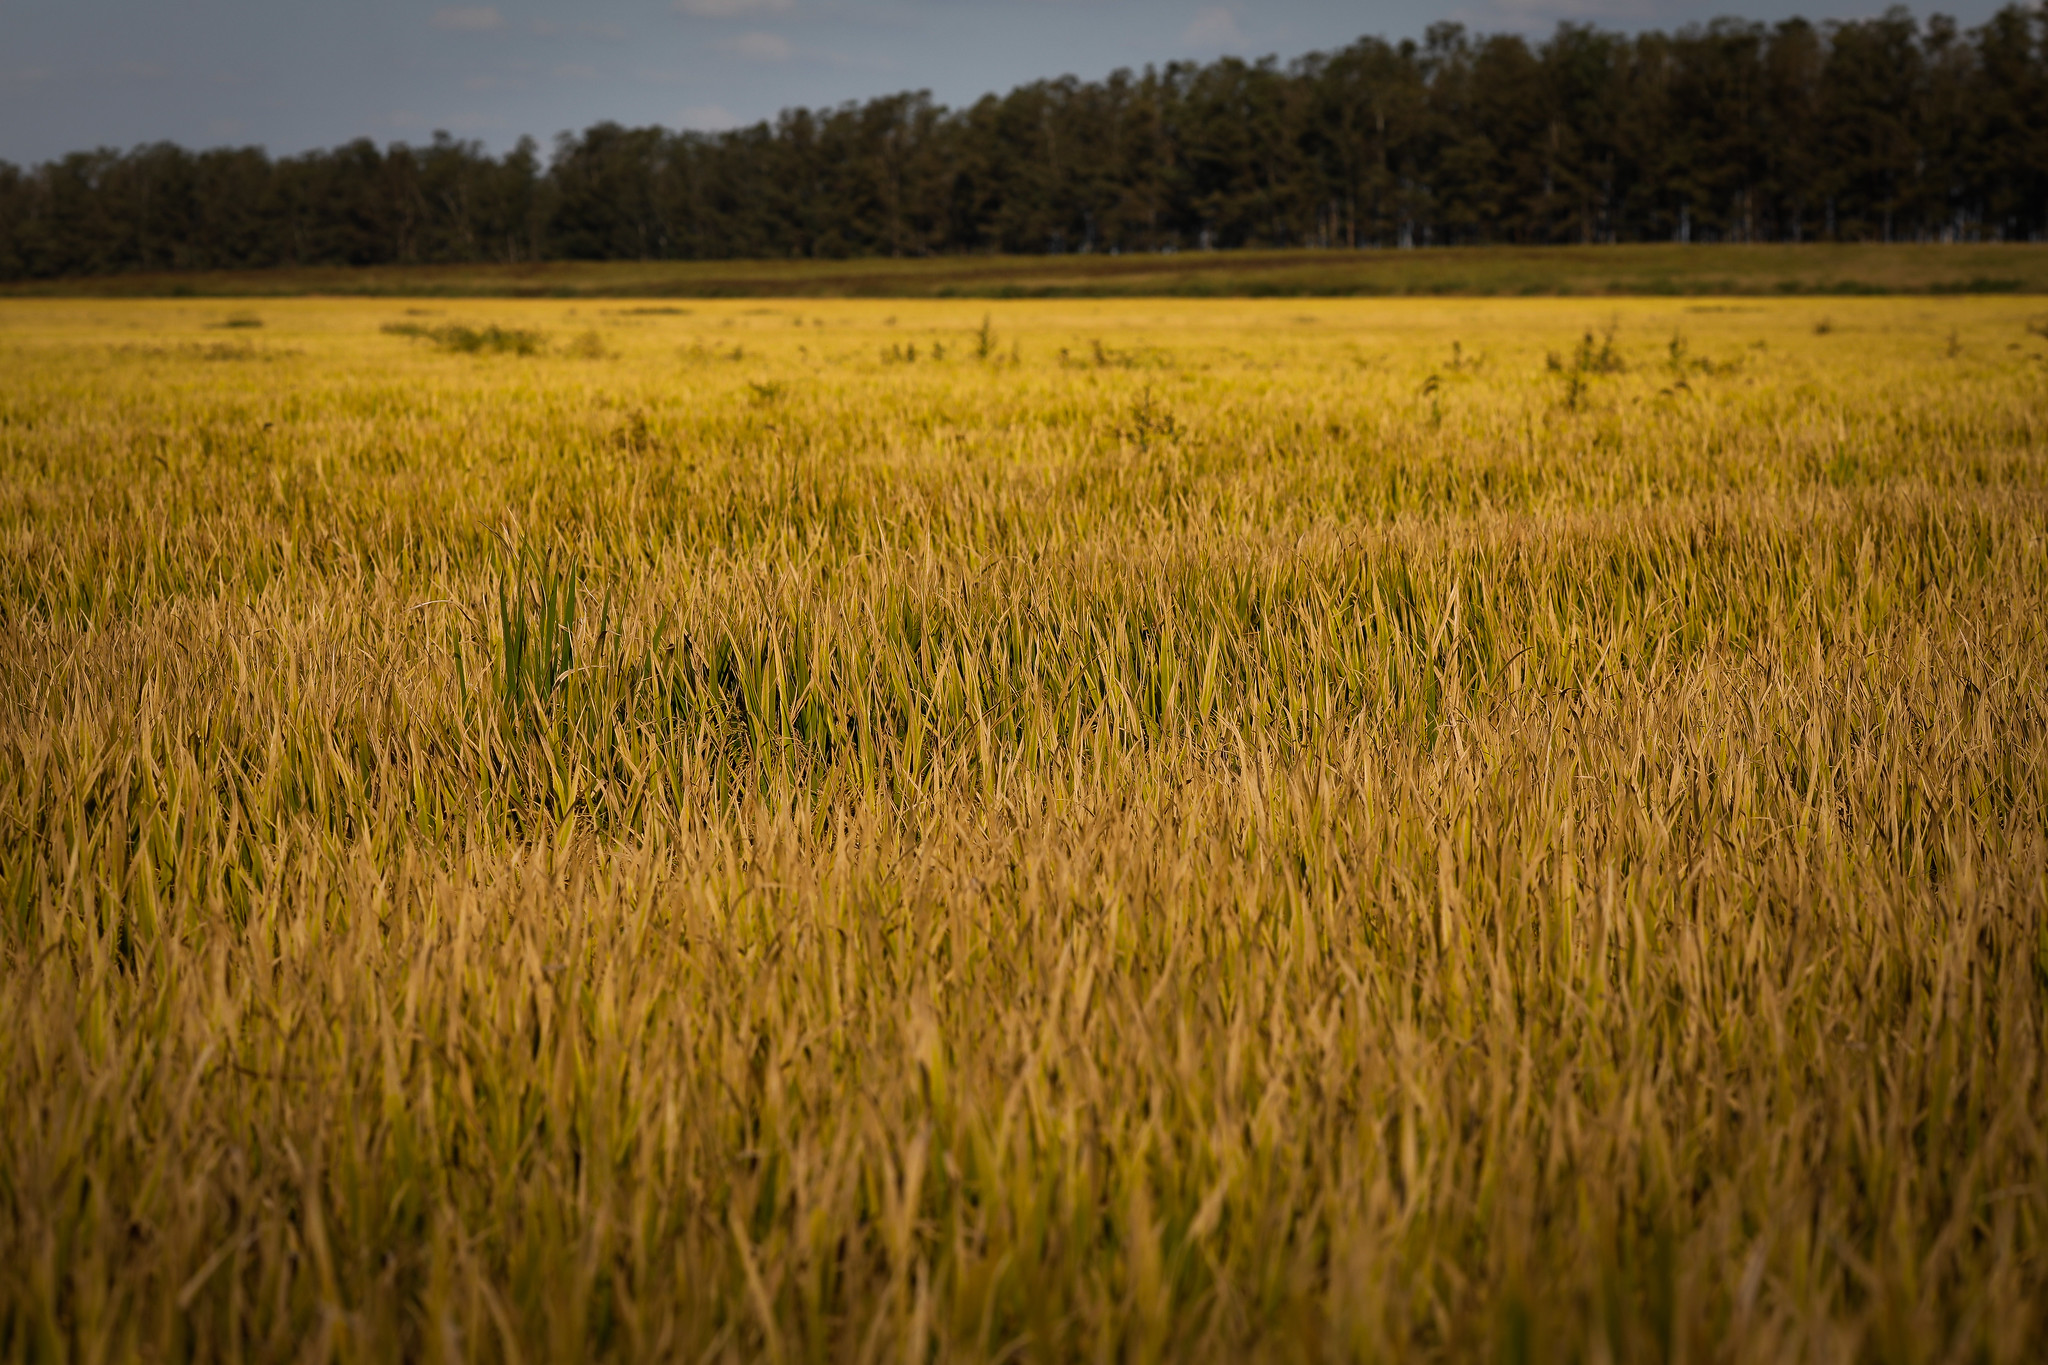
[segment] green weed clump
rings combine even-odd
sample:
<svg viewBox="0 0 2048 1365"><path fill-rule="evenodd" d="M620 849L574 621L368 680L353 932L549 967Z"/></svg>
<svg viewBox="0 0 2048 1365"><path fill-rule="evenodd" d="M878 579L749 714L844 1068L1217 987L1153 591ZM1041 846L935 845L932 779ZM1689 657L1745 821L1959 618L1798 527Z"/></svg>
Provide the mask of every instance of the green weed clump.
<svg viewBox="0 0 2048 1365"><path fill-rule="evenodd" d="M546 343L545 334L535 330L503 327L497 324L475 327L456 323L426 324L411 322L391 322L381 328L385 333L429 342L441 350L462 354L510 354L528 356L542 352ZM579 338L578 345L587 349L587 339Z"/></svg>
<svg viewBox="0 0 2048 1365"><path fill-rule="evenodd" d="M602 367L554 351L512 368L454 366L380 336L377 305L283 303L265 313L278 364L216 365L171 339L145 363L115 363L111 326L203 327L178 305L10 305L0 386L0 1263L0 1353L10 1358L587 1360L2038 1359L2048 1334L2048 430L2028 301L1838 299L1821 337L1809 301L1707 309L1660 301L1259 305L820 305L821 329L730 306L617 314ZM942 364L896 362L891 335L974 337ZM563 327L558 304L501 305L490 327Z"/></svg>

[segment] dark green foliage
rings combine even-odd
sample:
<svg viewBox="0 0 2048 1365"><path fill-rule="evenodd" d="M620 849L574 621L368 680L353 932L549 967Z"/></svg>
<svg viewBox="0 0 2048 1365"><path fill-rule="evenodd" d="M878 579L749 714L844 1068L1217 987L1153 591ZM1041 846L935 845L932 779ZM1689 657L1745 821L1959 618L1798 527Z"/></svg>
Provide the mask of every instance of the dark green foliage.
<svg viewBox="0 0 2048 1365"><path fill-rule="evenodd" d="M1633 241L2033 240L2048 232L2048 16L2015 4L1967 34L1939 15L1921 23L1900 7L1865 22L1730 21L1630 36L1567 23L1541 44L1438 23L1422 42L1369 39L1286 63L1227 59L1032 83L953 111L908 92L710 135L603 123L560 139L545 165L531 139L500 160L442 133L425 149L367 142L273 162L256 148L191 152L166 144L78 153L25 171L0 163L0 280L269 266L924 255L943 252L1151 252L1214 247L1344 247Z"/></svg>
<svg viewBox="0 0 2048 1365"><path fill-rule="evenodd" d="M550 563L522 556L517 571L499 584L500 642L498 680L502 703L514 715L544 711L558 687L575 666L573 642L577 611L578 570L573 566L563 570Z"/></svg>
<svg viewBox="0 0 2048 1365"><path fill-rule="evenodd" d="M493 323L480 328L457 324L426 325L415 323L398 322L387 324L381 329L386 333L430 342L442 350L466 354L504 354L531 355L539 353L545 346L545 335L535 330L503 327Z"/></svg>

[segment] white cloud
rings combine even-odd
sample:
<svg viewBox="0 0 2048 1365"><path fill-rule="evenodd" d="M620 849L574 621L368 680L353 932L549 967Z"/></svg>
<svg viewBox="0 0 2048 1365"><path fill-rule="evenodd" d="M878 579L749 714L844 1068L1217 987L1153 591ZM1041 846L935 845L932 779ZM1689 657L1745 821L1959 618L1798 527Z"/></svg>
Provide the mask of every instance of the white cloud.
<svg viewBox="0 0 2048 1365"><path fill-rule="evenodd" d="M1181 35L1181 41L1184 46L1203 51L1217 51L1242 46L1245 40L1234 15L1227 7L1212 4L1203 8L1196 13Z"/></svg>
<svg viewBox="0 0 2048 1365"><path fill-rule="evenodd" d="M709 18L734 18L760 15L786 13L794 8L795 0L674 0L673 7L677 12L694 17Z"/></svg>
<svg viewBox="0 0 2048 1365"><path fill-rule="evenodd" d="M487 32L499 29L504 23L502 14L493 6L457 6L440 8L433 13L431 20L434 27L445 31L466 32Z"/></svg>
<svg viewBox="0 0 2048 1365"><path fill-rule="evenodd" d="M727 50L740 57L755 61L778 62L787 60L794 52L790 42L780 35L763 31L753 31L740 34L722 45Z"/></svg>

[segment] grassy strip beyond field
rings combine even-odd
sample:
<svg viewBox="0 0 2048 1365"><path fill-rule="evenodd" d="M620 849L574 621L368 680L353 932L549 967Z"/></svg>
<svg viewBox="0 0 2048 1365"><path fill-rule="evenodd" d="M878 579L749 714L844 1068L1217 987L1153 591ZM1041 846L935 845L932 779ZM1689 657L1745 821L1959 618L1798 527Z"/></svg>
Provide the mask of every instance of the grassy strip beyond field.
<svg viewBox="0 0 2048 1365"><path fill-rule="evenodd" d="M2048 1341L2048 345L2029 299L1150 301L0 301L0 1360L163 1361L2040 1361Z"/></svg>
<svg viewBox="0 0 2048 1365"><path fill-rule="evenodd" d="M332 296L671 297L1202 297L1660 295L2048 294L2048 245L1814 245L1648 245L1352 251L1246 251L1134 256L952 257L894 260L551 263L522 265L392 266L113 276L0 285L0 295L128 297Z"/></svg>

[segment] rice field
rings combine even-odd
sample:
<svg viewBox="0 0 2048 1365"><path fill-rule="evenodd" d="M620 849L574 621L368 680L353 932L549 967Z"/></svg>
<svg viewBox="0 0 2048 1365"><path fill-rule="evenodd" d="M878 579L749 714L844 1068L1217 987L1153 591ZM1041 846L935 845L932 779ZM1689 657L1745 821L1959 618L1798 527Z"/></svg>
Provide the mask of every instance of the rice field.
<svg viewBox="0 0 2048 1365"><path fill-rule="evenodd" d="M0 1360L2029 1361L2048 1334L2048 304L2008 298L1121 301L0 301Z"/></svg>
<svg viewBox="0 0 2048 1365"><path fill-rule="evenodd" d="M44 297L211 297L227 308L245 300L312 295L453 300L470 297L583 299L610 306L708 299L945 298L1228 297L1704 295L1719 296L2040 295L2048 291L2048 246L2027 242L1808 242L1800 243L1612 243L1590 246L1467 246L1390 250L1299 249L1001 255L955 254L906 258L553 261L125 272L94 277L0 281L0 301Z"/></svg>

